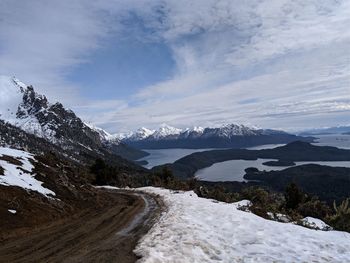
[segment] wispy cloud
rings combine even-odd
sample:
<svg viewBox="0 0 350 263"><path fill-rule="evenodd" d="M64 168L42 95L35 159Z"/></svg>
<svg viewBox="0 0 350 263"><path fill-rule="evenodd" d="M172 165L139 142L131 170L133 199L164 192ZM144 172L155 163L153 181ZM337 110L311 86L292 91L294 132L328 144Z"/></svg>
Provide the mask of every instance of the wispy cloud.
<svg viewBox="0 0 350 263"><path fill-rule="evenodd" d="M350 2L345 0L304 1L298 0L241 1L237 0L165 0L141 1L101 0L90 2L81 0L69 1L15 1L5 0L0 2L0 74L15 74L26 82L33 83L42 91L74 108L85 118L114 132L121 130L132 129L142 125L153 127L166 121L178 126L211 125L223 122L244 122L262 126L292 129L310 126L327 126L349 121L343 116L350 112L350 30ZM68 82L66 76L73 68L86 62L90 53L102 48L111 35L122 38L132 30L136 30L132 35L138 37L137 41L148 43L162 42L169 47L176 65L175 73L165 81L142 88L125 101L115 98L107 98L103 101L85 101L83 88L77 83ZM138 24L134 26L135 16Z"/></svg>

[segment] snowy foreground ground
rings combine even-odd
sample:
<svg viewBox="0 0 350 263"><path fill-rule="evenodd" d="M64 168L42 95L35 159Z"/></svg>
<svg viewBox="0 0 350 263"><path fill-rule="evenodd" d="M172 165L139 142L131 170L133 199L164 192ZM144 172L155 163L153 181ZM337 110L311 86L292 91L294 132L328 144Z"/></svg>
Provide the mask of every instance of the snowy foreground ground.
<svg viewBox="0 0 350 263"><path fill-rule="evenodd" d="M154 263L211 262L298 262L350 262L350 234L345 232L312 230L289 223L283 223L267 220L250 213L237 210L235 204L228 204L207 199L200 198L193 192L176 192L152 187L140 188L140 190L162 196L168 209L162 216L159 221L141 241L135 250L136 254L143 256L140 262Z"/></svg>

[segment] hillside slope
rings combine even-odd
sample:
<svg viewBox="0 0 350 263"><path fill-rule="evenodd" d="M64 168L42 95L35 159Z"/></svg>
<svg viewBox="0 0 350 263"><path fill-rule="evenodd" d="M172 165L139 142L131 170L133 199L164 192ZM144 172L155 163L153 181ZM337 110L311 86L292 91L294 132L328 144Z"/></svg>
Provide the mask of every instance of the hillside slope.
<svg viewBox="0 0 350 263"><path fill-rule="evenodd" d="M125 158L133 160L147 155L147 153L141 151L127 146L116 139L107 140L105 134L101 130L94 129L90 126L85 124L72 110L67 109L59 102L53 104L49 102L45 96L35 92L34 88L25 84L14 78L4 76L0 76L0 108L0 119L29 133L46 140L65 149L73 149L83 147L90 149L99 150L102 148L107 148L112 152Z"/></svg>

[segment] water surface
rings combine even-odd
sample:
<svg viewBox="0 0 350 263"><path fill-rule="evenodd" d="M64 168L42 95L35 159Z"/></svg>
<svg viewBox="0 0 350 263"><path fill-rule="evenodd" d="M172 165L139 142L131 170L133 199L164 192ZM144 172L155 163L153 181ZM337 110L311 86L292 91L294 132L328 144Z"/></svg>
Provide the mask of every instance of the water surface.
<svg viewBox="0 0 350 263"><path fill-rule="evenodd" d="M202 169L196 172L195 176L201 180L212 181L245 181L243 177L245 173L244 171L246 168L253 167L257 168L263 171L282 170L288 167L271 167L261 164L270 160L266 159L259 159L257 160L232 160L213 164L212 166ZM314 144L318 146L332 146L345 149L350 149L350 135L345 135L333 134L331 135L320 135L314 136L318 138ZM310 164L314 164L325 165L335 167L346 167L350 168L350 161L330 161L320 161L318 162L296 162L296 165ZM273 148L284 145L282 144L274 144L270 145L265 145L247 148L254 150L258 150L270 148Z"/></svg>
<svg viewBox="0 0 350 263"><path fill-rule="evenodd" d="M212 181L212 182L219 181L238 181L242 182L246 180L243 177L245 173L245 169L250 167L254 167L262 171L266 171L281 170L288 168L279 166L275 167L263 165L263 163L269 161L274 161L270 159L258 159L256 160L233 160L222 162L216 163L209 167L198 170L195 175L199 180ZM317 162L294 162L298 165L309 164L314 164L325 165L335 167L346 167L350 168L350 161L319 161Z"/></svg>
<svg viewBox="0 0 350 263"><path fill-rule="evenodd" d="M148 150L149 149L143 150L149 153L151 154L137 161L141 161L145 160L149 163L143 167L150 168L151 168L155 166L162 165L168 163L172 163L181 158L187 155L191 154L195 152L199 152L204 151L211 150L213 149L185 149L178 148L174 149L166 149Z"/></svg>
<svg viewBox="0 0 350 263"><path fill-rule="evenodd" d="M244 181L243 177L245 173L244 170L250 167L255 167L261 170L269 171L274 170L281 170L288 167L271 167L261 164L271 159L259 159L254 161L250 160L249 161L243 160L232 160L224 162L216 163L209 167L199 170L195 175L202 180L213 181ZM145 160L149 163L143 167L150 168L167 163L171 163L185 156L196 152L200 152L214 149L182 149L173 149L145 150L151 154L143 158L140 160ZM340 135L334 134L332 135L322 135L314 136L318 138L314 144L320 146L332 146L346 149L350 149L350 135ZM298 165L309 163L339 167L350 167L350 162L295 162ZM254 150L269 149L285 145L283 144L270 144L266 145L262 145L248 148L246 149Z"/></svg>
<svg viewBox="0 0 350 263"><path fill-rule="evenodd" d="M345 149L350 149L350 135L343 135L334 134L330 135L318 135L314 137L319 138L315 141L318 143L314 143L314 145L323 146L332 146Z"/></svg>

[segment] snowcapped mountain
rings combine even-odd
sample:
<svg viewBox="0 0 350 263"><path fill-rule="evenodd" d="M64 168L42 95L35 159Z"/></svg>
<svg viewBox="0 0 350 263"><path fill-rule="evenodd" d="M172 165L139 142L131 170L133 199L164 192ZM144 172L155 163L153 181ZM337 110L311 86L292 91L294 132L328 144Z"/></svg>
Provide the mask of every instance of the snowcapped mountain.
<svg viewBox="0 0 350 263"><path fill-rule="evenodd" d="M116 134L115 136L120 139L122 140L133 141L139 141L147 139L157 140L165 138L177 136L181 134L182 133L182 129L180 129L170 126L166 124L161 124L158 130L154 130L148 129L144 127L139 128L137 131L133 132Z"/></svg>
<svg viewBox="0 0 350 263"><path fill-rule="evenodd" d="M195 126L191 129L188 129L194 132L201 133L203 133L204 129L204 128L199 126Z"/></svg>
<svg viewBox="0 0 350 263"><path fill-rule="evenodd" d="M184 130L164 124L162 124L158 130L154 131L143 128L129 136L122 137L122 141L137 148L143 149L182 148L236 148L252 146L275 143L288 143L297 140L303 140L310 141L311 139L297 136L289 134L283 131L267 129L252 128L244 125L230 124L226 124L219 127L206 127L208 128L198 127L188 128Z"/></svg>
<svg viewBox="0 0 350 263"><path fill-rule="evenodd" d="M223 125L217 128L213 128L209 127L205 128L199 126L195 126L192 128L187 128L184 130L170 126L166 124L162 124L158 130L150 130L144 127L137 130L135 133L131 132L130 135L124 135L126 136L119 135L118 137L125 140L136 141L145 139L152 140L168 139L181 138L196 138L201 137L205 138L210 137L215 137L230 138L236 136L252 136L263 135L282 134L286 134L285 132L276 130L252 128L244 125L228 124Z"/></svg>
<svg viewBox="0 0 350 263"><path fill-rule="evenodd" d="M179 136L179 138L196 138L201 137L204 132L205 128L201 127L198 127L196 126L192 128L188 128L183 131Z"/></svg>
<svg viewBox="0 0 350 263"><path fill-rule="evenodd" d="M206 128L203 132L203 136L206 137L214 137L231 138L234 136L253 136L260 135L260 130L253 129L243 125L230 124L226 124L218 128Z"/></svg>
<svg viewBox="0 0 350 263"><path fill-rule="evenodd" d="M155 130L151 130L144 127L143 127L139 129L134 133L131 133L129 137L128 138L132 140L142 140L147 138L152 135L156 132Z"/></svg>
<svg viewBox="0 0 350 263"><path fill-rule="evenodd" d="M65 109L61 103L57 103L53 104L49 103L46 97L35 92L33 87L25 84L19 81L15 78L11 78L2 76L0 79L0 91L6 93L1 97L0 114L0 118L9 123L27 132L48 140L53 143L64 144L71 140L86 145L93 143L100 144L99 138L99 134L92 130L87 126L70 110Z"/></svg>
<svg viewBox="0 0 350 263"><path fill-rule="evenodd" d="M158 139L166 138L170 136L174 136L174 137L181 134L182 130L183 129L180 129L170 126L166 124L162 124L159 129L154 132L154 133L150 135L150 137L157 140Z"/></svg>
<svg viewBox="0 0 350 263"><path fill-rule="evenodd" d="M103 129L95 126L91 124L85 123L84 124L94 131L98 133L102 142L113 142L117 144L121 143L121 139L116 136L109 133Z"/></svg>
<svg viewBox="0 0 350 263"><path fill-rule="evenodd" d="M28 86L14 77L0 76L0 119L28 133L44 139L65 149L71 148L82 147L89 149L109 148L114 153L126 158L133 158L133 150L129 147L121 144L120 140L101 129L84 123L73 111L65 108L61 103L57 102L53 104L49 102L45 96L37 93L32 86ZM135 160L147 154L135 149ZM123 156L125 150L127 150L127 156Z"/></svg>
<svg viewBox="0 0 350 263"><path fill-rule="evenodd" d="M149 140L176 139L195 138L204 137L202 138L215 137L230 138L236 136L254 136L263 135L282 134L286 134L285 132L276 130L262 129L252 128L244 125L228 124L223 125L217 128L213 128L209 127L205 128L199 126L195 126L192 128L187 128L184 130L170 126L166 124L162 124L158 130L150 130L143 127L134 132L127 134L120 134L116 136L123 140L132 141Z"/></svg>
<svg viewBox="0 0 350 263"><path fill-rule="evenodd" d="M292 135L280 131L252 128L242 125L228 124L215 128L209 128L195 127L184 130L163 124L156 130L151 130L143 127L132 133L126 134L112 135L100 128L85 123L72 111L66 108L59 102L53 104L49 102L45 96L37 93L32 86L27 85L15 78L0 76L0 119L29 133L44 139L65 149L75 149L83 147L89 150L104 148L125 158L135 160L148 154L133 147L140 149L177 148L236 148L275 143L287 143L297 140L305 140L305 138Z"/></svg>

